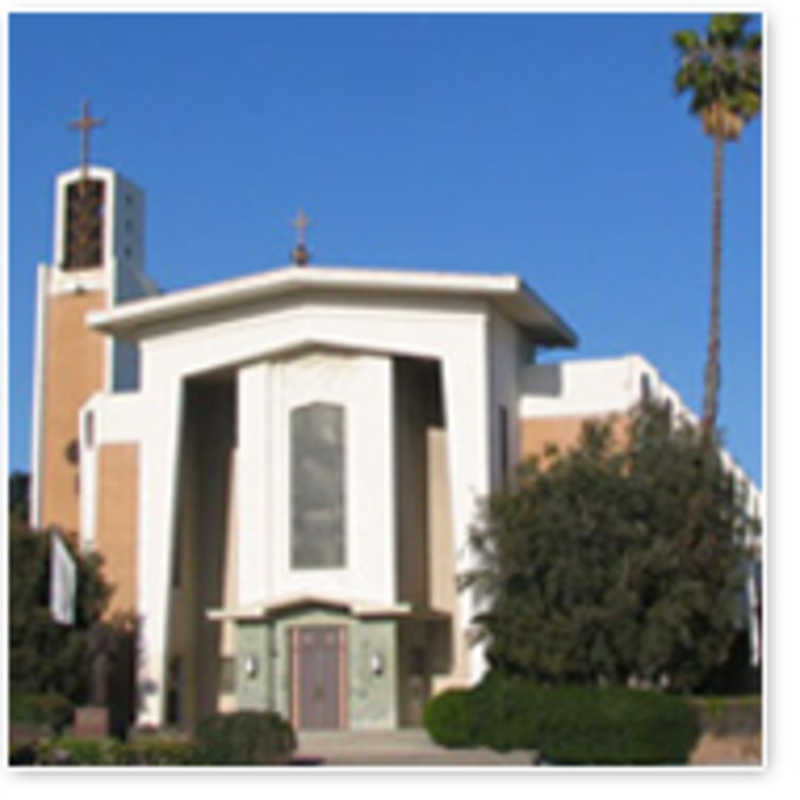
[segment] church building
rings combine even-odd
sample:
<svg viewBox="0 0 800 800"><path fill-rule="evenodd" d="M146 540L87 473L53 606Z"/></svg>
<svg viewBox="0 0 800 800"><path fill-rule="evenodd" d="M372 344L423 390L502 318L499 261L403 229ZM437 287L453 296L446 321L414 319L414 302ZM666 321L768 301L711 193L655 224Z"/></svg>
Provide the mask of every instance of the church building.
<svg viewBox="0 0 800 800"><path fill-rule="evenodd" d="M551 440L573 441L586 415L629 410L646 374L658 383L657 372L639 356L583 369L535 364L540 349L575 346L577 335L561 317L516 275L457 274L311 265L302 236L287 267L164 294L145 273L145 193L115 170L86 164L55 179L54 260L38 267L35 349L31 524L77 531L81 548L100 550L113 591L112 611L134 612L140 618L138 725L190 727L209 712L272 708L301 728L389 728L420 723L425 700L447 687L473 684L486 669L483 648L473 643L474 597L457 591L456 576L471 564L467 540L479 500L501 485L519 461Z"/></svg>

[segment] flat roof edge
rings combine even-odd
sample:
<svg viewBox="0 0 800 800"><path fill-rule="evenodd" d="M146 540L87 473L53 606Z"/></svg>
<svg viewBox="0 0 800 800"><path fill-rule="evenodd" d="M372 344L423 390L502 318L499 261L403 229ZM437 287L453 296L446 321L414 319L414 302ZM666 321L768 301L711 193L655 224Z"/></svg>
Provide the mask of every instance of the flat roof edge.
<svg viewBox="0 0 800 800"><path fill-rule="evenodd" d="M433 295L468 295L501 298L517 297L536 309L544 318L545 326L531 325L521 318L514 319L517 323L535 331L541 344L575 346L577 335L547 304L515 274L487 274L406 271L381 269L289 266L269 271L134 300L112 308L88 312L86 319L91 328L108 333L121 335L171 319L230 307L246 301L256 301L300 290L340 290L427 293Z"/></svg>

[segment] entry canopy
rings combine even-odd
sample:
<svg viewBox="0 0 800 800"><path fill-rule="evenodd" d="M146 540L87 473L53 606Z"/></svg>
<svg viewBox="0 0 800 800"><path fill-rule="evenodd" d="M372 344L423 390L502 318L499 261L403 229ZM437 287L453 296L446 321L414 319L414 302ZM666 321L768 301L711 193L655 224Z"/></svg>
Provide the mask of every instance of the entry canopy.
<svg viewBox="0 0 800 800"><path fill-rule="evenodd" d="M336 598L317 595L305 594L280 597L267 602L257 603L235 608L207 609L206 616L213 621L236 620L248 621L273 618L298 609L312 607L344 612L360 618L423 618L432 620L449 618L449 614L429 609L415 610L410 603L384 604L350 598Z"/></svg>
<svg viewBox="0 0 800 800"><path fill-rule="evenodd" d="M138 339L147 337L147 328L170 321L253 303L300 291L344 292L350 297L386 297L392 295L415 295L432 299L439 297L481 297L490 301L508 317L529 331L537 343L549 346L576 346L577 335L519 276L511 274L499 275L407 271L369 268L288 266L261 273L123 303L107 310L91 312L87 317L89 324L97 330L123 338Z"/></svg>

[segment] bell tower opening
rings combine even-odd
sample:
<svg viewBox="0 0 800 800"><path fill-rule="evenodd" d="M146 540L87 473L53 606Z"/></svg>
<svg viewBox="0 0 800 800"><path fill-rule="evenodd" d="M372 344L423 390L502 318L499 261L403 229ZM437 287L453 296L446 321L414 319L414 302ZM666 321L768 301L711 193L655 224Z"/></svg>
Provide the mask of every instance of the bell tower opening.
<svg viewBox="0 0 800 800"><path fill-rule="evenodd" d="M65 230L65 246L62 270L74 270L98 267L103 264L103 249L105 206L105 185L103 181L89 179L85 177L67 187Z"/></svg>

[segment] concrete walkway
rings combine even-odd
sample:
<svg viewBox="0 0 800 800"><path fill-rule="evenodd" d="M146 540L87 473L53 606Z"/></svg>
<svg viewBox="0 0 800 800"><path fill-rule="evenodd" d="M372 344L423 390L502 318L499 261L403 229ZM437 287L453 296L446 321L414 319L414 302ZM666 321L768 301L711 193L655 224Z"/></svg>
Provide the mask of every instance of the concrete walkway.
<svg viewBox="0 0 800 800"><path fill-rule="evenodd" d="M297 733L298 747L292 762L299 766L393 766L426 767L449 766L460 767L515 766L532 766L535 754L525 751L514 751L507 753L499 753L486 749L446 749L435 744L423 728L405 728L393 731L301 731Z"/></svg>

